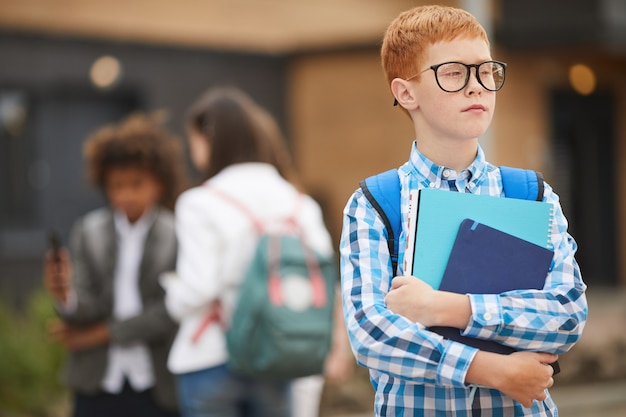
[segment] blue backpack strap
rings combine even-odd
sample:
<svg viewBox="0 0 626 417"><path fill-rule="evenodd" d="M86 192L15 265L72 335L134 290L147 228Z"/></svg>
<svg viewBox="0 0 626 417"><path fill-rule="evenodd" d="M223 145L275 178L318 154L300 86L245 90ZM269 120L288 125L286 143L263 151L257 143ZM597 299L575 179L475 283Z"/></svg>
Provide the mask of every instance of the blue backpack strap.
<svg viewBox="0 0 626 417"><path fill-rule="evenodd" d="M400 187L400 182L397 169L392 169L367 178L359 183L366 197L377 211L387 230L388 234L387 245L391 256L393 271L397 271L399 243L399 237L401 230ZM536 171L504 166L500 166L501 173L505 195L508 198L542 201L544 192L544 183L542 174Z"/></svg>
<svg viewBox="0 0 626 417"><path fill-rule="evenodd" d="M367 178L360 182L360 186L363 191L365 196L376 210L384 224L388 234L387 244L391 258L394 275L397 271L399 244L399 238L401 231L401 214L400 201L401 187L397 169L392 169Z"/></svg>
<svg viewBox="0 0 626 417"><path fill-rule="evenodd" d="M538 171L516 168L505 166L499 166L502 179L505 196L508 198L514 198L528 200L542 201L544 193L544 182L542 174Z"/></svg>

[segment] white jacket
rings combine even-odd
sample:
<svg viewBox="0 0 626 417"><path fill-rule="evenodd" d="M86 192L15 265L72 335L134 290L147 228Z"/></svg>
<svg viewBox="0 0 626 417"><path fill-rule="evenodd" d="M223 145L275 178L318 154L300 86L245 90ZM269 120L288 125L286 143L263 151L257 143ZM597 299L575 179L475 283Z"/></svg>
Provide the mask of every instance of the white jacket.
<svg viewBox="0 0 626 417"><path fill-rule="evenodd" d="M260 163L243 163L228 167L201 186L190 189L181 195L176 206L176 228L179 246L177 262L177 274L162 280L166 291L166 306L170 315L181 324L168 359L168 368L174 373L186 373L219 365L228 361L224 332L219 323L212 323L196 342L192 342L193 336L208 313L211 302L219 298L223 305L225 317L228 322L236 301L238 288L255 249L258 235L251 221L239 209L219 195L211 191L213 187L218 188L247 205L259 220L266 222L290 216L294 211L299 194L295 188L281 177L272 165ZM304 232L304 237L311 247L323 254L332 254L333 250L330 236L324 224L320 207L312 198L306 196L301 201L297 216L298 222Z"/></svg>

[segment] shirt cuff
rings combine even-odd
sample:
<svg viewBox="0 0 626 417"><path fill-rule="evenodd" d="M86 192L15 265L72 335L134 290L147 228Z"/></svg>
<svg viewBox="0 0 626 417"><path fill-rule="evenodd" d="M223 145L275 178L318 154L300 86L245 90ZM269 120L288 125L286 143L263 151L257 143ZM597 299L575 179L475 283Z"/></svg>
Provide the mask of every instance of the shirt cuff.
<svg viewBox="0 0 626 417"><path fill-rule="evenodd" d="M468 369L475 356L479 350L475 348L453 341L448 341L447 345L439 364L439 368L437 374L437 385L458 387L461 388L466 388L465 380Z"/></svg>
<svg viewBox="0 0 626 417"><path fill-rule="evenodd" d="M485 327L490 327L490 334L503 322L500 298L498 294L468 294L470 301L472 313L467 326L461 333L465 336L485 338L485 334L481 334Z"/></svg>

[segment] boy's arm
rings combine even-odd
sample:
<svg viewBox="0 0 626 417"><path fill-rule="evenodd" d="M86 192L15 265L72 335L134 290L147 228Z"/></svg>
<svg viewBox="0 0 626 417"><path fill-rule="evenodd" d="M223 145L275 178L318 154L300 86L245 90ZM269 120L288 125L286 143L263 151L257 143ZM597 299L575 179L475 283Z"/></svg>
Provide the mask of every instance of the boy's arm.
<svg viewBox="0 0 626 417"><path fill-rule="evenodd" d="M563 213L557 196L546 183L545 191L546 201L554 205L554 220L552 234L552 241L555 252L552 265L543 290L514 291L500 295L469 295L473 313L463 334L473 337L488 338L502 342L518 349L549 352L560 354L568 351L581 338L587 317L587 302L585 294L586 286L582 280L579 267L574 257L577 247L576 243L567 231L568 223Z"/></svg>
<svg viewBox="0 0 626 417"><path fill-rule="evenodd" d="M567 222L558 203L558 198L546 184L546 199L555 206L555 221L553 225L552 237L555 253L552 267L543 290L521 290L498 294L474 294L464 295L435 291L422 282L413 278L399 277L394 280L394 292L386 299L393 311L429 326L450 326L462 329L464 335L490 340L494 340L517 349L558 353L565 353L578 341L582 333L587 317L586 287L581 278L579 267L574 258L576 244L567 231Z"/></svg>
<svg viewBox="0 0 626 417"><path fill-rule="evenodd" d="M527 407L531 406L533 400L543 401L546 397L545 390L551 387L554 382L552 377L554 370L546 365L555 361L558 357L552 354L533 352L517 352L510 355L504 355L481 351L476 354L467 371L465 383L495 388ZM469 299L466 295L436 291L422 281L413 277L396 277L393 281L393 289L386 298L390 309L409 318L418 317L420 322L427 326L443 324L461 328L465 327L471 314ZM421 305L421 309L408 309L408 305Z"/></svg>
<svg viewBox="0 0 626 417"><path fill-rule="evenodd" d="M557 356L552 354L532 352L516 352L510 355L504 355L481 351L476 354L466 376L466 382L470 384L494 388L517 401L527 408L532 406L533 400L543 401L546 397L546 390L554 384L553 369L547 365L557 360Z"/></svg>
<svg viewBox="0 0 626 417"><path fill-rule="evenodd" d="M165 307L163 294L163 298L154 298L149 304L145 306L140 314L129 319L120 321L112 320L107 323L111 336L111 340L115 343L121 345L125 345L136 342L153 343L157 343L169 340L178 326L168 314Z"/></svg>
<svg viewBox="0 0 626 417"><path fill-rule="evenodd" d="M465 375L477 350L459 343L446 341L441 336L429 331L422 325L390 311L385 304L385 297L391 287L390 258L387 246L387 235L383 224L370 204L359 189L348 202L344 212L344 222L340 246L341 256L342 298L346 325L352 350L359 364L404 380L422 384L465 387Z"/></svg>

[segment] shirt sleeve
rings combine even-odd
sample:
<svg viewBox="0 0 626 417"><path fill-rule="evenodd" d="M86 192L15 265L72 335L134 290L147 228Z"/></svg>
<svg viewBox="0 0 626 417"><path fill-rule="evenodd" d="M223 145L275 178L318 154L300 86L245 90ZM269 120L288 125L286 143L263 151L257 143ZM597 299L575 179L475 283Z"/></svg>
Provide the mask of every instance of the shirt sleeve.
<svg viewBox="0 0 626 417"><path fill-rule="evenodd" d="M544 200L554 205L554 221L552 227L552 240L554 255L550 270L543 290L518 290L500 294L469 294L472 310L472 315L463 335L496 341L520 350L540 351L561 354L566 352L580 339L586 322L588 308L585 294L586 286L582 280L580 269L574 257L578 245L567 231L568 223L563 213L557 196L546 183Z"/></svg>
<svg viewBox="0 0 626 417"><path fill-rule="evenodd" d="M344 210L343 227L340 244L342 297L344 316L352 350L359 364L373 370L385 373L399 379L416 383L463 387L466 374L477 349L455 342L450 342L425 328L421 324L412 322L386 308L384 298L389 290L392 277L390 254L386 245L387 233L382 221L359 189L349 200Z"/></svg>

